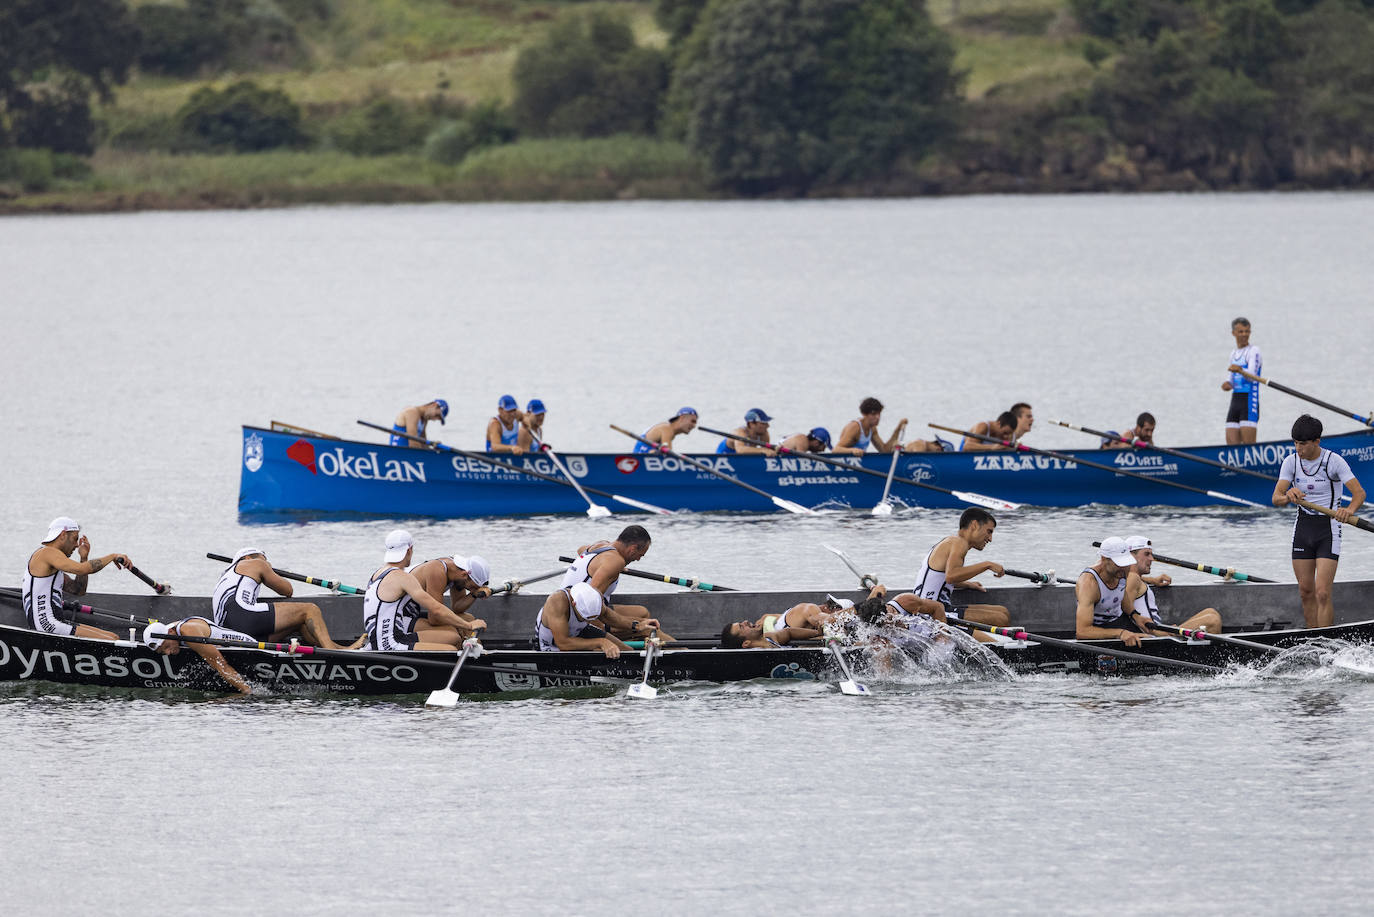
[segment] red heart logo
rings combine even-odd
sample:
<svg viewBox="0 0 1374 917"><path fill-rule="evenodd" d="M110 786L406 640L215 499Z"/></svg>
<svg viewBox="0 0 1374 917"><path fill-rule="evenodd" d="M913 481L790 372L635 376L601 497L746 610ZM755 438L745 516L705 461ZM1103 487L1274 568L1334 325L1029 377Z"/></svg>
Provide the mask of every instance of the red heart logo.
<svg viewBox="0 0 1374 917"><path fill-rule="evenodd" d="M615 463L619 471L626 474L632 473L638 468L640 463L638 459L632 456L619 456Z"/></svg>
<svg viewBox="0 0 1374 917"><path fill-rule="evenodd" d="M314 447L309 442L299 439L287 448L286 454L289 458L297 462L306 468L313 474L317 474L316 457Z"/></svg>

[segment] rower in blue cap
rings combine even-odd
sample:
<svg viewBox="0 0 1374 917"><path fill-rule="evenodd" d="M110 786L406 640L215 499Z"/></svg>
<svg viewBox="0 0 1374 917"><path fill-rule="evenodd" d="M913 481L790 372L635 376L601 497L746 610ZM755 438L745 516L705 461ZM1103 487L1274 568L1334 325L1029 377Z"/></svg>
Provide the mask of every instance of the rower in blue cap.
<svg viewBox="0 0 1374 917"><path fill-rule="evenodd" d="M437 397L428 403L403 409L394 420L389 445L416 448L425 448L426 425L429 420L437 420L443 425L449 412L449 406L446 400Z"/></svg>
<svg viewBox="0 0 1374 917"><path fill-rule="evenodd" d="M521 421L521 428L519 432L518 446L527 452L535 452L540 451L543 438L543 426L546 410L544 403L539 398L529 400Z"/></svg>
<svg viewBox="0 0 1374 917"><path fill-rule="evenodd" d="M744 424L730 432L740 437L761 442L769 442L769 426L772 418L760 408L752 408L745 415ZM716 453L776 455L776 451L727 436L717 445Z"/></svg>
<svg viewBox="0 0 1374 917"><path fill-rule="evenodd" d="M794 452L805 452L822 453L831 451L831 436L825 427L814 427L809 432L795 434L786 438L781 444L784 449Z"/></svg>
<svg viewBox="0 0 1374 917"><path fill-rule="evenodd" d="M641 435L652 443L671 448L675 436L687 434L697 426L698 414L695 408L684 406L666 421L654 424ZM637 442L634 451L640 453L655 451L652 447L642 442Z"/></svg>
<svg viewBox="0 0 1374 917"><path fill-rule="evenodd" d="M503 452L519 455L527 451L519 445L519 423L521 416L517 402L512 395L506 394L499 399L496 416L489 419L487 430L485 447L487 452Z"/></svg>

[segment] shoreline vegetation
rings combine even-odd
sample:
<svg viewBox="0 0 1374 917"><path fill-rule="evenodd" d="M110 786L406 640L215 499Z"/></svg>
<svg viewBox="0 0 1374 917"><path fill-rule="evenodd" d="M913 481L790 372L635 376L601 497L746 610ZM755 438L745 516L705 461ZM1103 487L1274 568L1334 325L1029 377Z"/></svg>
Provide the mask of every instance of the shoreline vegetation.
<svg viewBox="0 0 1374 917"><path fill-rule="evenodd" d="M1374 175L1374 12L1361 0L1197 0L932 0L912 19L897 0L866 2L888 31L907 33L907 44L873 51L883 74L913 61L914 76L874 104L836 113L804 136L831 134L808 158L749 138L710 136L712 124L751 124L792 103L795 94L712 106L712 78L727 67L703 32L758 29L727 0L593 3L519 0L501 4L441 0L73 0L124 9L137 28L129 67L94 70L85 149L70 139L74 107L40 85L29 94L63 113L48 150L4 142L37 130L0 106L0 214L256 208L347 203L870 197L1011 193L1370 189ZM874 31L832 18L819 27L850 29L833 69L847 74L866 66L851 50ZM191 26L212 13L220 43ZM898 127L881 132L872 125L898 108ZM736 8L783 4L786 0L735 0ZM930 98L911 105L912 86L929 87ZM881 161L855 167L855 147ZM566 95L579 81L587 86L581 100ZM849 149L834 138L862 135ZM1327 48L1337 32L1347 45Z"/></svg>

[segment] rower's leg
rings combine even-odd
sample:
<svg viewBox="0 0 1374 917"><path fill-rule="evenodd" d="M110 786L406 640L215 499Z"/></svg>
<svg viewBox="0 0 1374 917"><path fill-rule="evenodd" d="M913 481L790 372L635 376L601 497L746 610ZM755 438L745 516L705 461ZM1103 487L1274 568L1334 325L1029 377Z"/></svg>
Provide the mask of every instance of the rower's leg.
<svg viewBox="0 0 1374 917"><path fill-rule="evenodd" d="M1318 606L1316 592L1316 578L1317 560L1296 558L1292 560L1292 565L1298 585L1305 626L1309 628L1318 626Z"/></svg>
<svg viewBox="0 0 1374 917"><path fill-rule="evenodd" d="M441 645L448 649L458 646L464 638L455 627L447 625L439 626L431 625L426 621L416 621L414 632L418 640L428 644Z"/></svg>
<svg viewBox="0 0 1374 917"><path fill-rule="evenodd" d="M332 640L319 607L312 603L286 603L279 602L272 604L275 615L273 641L276 642L297 631L313 646L332 650L345 648Z"/></svg>
<svg viewBox="0 0 1374 917"><path fill-rule="evenodd" d="M1253 426L1243 426L1240 428L1241 444L1253 444L1257 442L1257 427Z"/></svg>
<svg viewBox="0 0 1374 917"><path fill-rule="evenodd" d="M1195 614L1183 622L1180 626L1190 630L1203 629L1210 633L1217 634L1222 632L1221 616L1217 610L1209 607Z"/></svg>
<svg viewBox="0 0 1374 917"><path fill-rule="evenodd" d="M1241 442L1241 431L1239 427L1233 427L1228 425L1225 429L1225 443L1228 445L1239 445Z"/></svg>
<svg viewBox="0 0 1374 917"><path fill-rule="evenodd" d="M120 639L116 634L106 630L83 624L76 624L74 627L74 636L113 641Z"/></svg>
<svg viewBox="0 0 1374 917"><path fill-rule="evenodd" d="M1005 606L977 604L966 606L962 615L965 619L980 623L998 627L1008 627L1010 622L1008 611Z"/></svg>
<svg viewBox="0 0 1374 917"><path fill-rule="evenodd" d="M1317 614L1317 627L1331 627L1334 623L1334 606L1332 598L1332 587L1337 570L1338 560L1324 557L1315 559L1315 599Z"/></svg>
<svg viewBox="0 0 1374 917"><path fill-rule="evenodd" d="M892 599L906 612L910 614L925 614L942 623L946 623L946 616L944 606L936 601L922 598L913 593L902 593Z"/></svg>

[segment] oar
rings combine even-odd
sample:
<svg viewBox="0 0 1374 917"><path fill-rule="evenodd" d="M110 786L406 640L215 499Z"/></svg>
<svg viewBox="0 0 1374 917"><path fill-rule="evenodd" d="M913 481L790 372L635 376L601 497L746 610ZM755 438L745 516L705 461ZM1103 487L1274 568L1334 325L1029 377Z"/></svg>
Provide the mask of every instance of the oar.
<svg viewBox="0 0 1374 917"><path fill-rule="evenodd" d="M1366 531L1374 532L1374 524L1357 516L1353 516L1346 520L1340 520L1333 509L1299 498L1296 502L1302 506Z"/></svg>
<svg viewBox="0 0 1374 917"><path fill-rule="evenodd" d="M673 576L626 568L621 572L624 575L662 582L683 587L689 589L703 591L739 591L731 587L702 582L698 579ZM559 560L568 563L575 563L575 558L560 555Z"/></svg>
<svg viewBox="0 0 1374 917"><path fill-rule="evenodd" d="M137 578L150 587L159 595L170 594L173 588L168 584L162 583L155 580L140 570L137 566L130 564L125 568Z"/></svg>
<svg viewBox="0 0 1374 917"><path fill-rule="evenodd" d="M883 473L854 464L808 452L802 452L787 448L782 445L754 439L705 427L699 427L704 432L720 435L753 445L772 449L782 454L804 458L856 472L878 477L884 477ZM1020 504L973 492L953 490L910 478L895 475L892 480L896 482L939 492L952 496L962 502L991 509L1008 510L1020 509Z"/></svg>
<svg viewBox="0 0 1374 917"><path fill-rule="evenodd" d="M505 593L515 594L526 585L548 579L563 574L567 568L561 567L555 570L520 580L512 580L493 590L493 595Z"/></svg>
<svg viewBox="0 0 1374 917"><path fill-rule="evenodd" d="M823 542L822 547L837 555L844 563L859 579L862 587L870 589L879 584L875 575L861 572L844 551Z"/></svg>
<svg viewBox="0 0 1374 917"><path fill-rule="evenodd" d="M1155 622L1150 625L1153 629L1171 632L1193 639L1200 639L1239 646L1272 654L1278 654L1284 651L1278 647L1220 634L1216 634L1203 630L1190 629L1179 626Z"/></svg>
<svg viewBox="0 0 1374 917"><path fill-rule="evenodd" d="M436 441L432 441L405 433L395 433L413 441L421 443L433 451L451 453L461 455L471 460L498 467L563 486L575 487L570 481L525 468L484 455L455 448ZM664 515L670 515L674 512L658 506L586 486L587 491L644 511ZM358 419L357 424L391 434L396 432L390 428Z"/></svg>
<svg viewBox="0 0 1374 917"><path fill-rule="evenodd" d="M655 629L644 641L644 649L645 661L642 681L631 686L627 690L627 697L634 699L653 699L657 696L658 690L648 684L651 667L656 655L661 654L661 642Z"/></svg>
<svg viewBox="0 0 1374 917"><path fill-rule="evenodd" d="M1227 577L1238 582L1273 583L1277 581L1237 572L1232 568L1224 568L1178 559L1157 553L1152 551L1153 557L1161 562L1218 576ZM1100 547L1101 542L1094 541L1092 545Z"/></svg>
<svg viewBox="0 0 1374 917"><path fill-rule="evenodd" d="M907 421L903 419L894 433L893 438L893 444L892 457L883 492L879 502L871 509L871 514L877 516L887 516L892 514L892 506L889 500L889 496L899 458L902 452L901 435L906 425Z"/></svg>
<svg viewBox="0 0 1374 917"><path fill-rule="evenodd" d="M611 511L604 506L594 503L583 488L565 466L553 448L538 438L531 432L532 439L553 462L557 468L588 504L586 514L590 519L602 518L612 515Z"/></svg>
<svg viewBox="0 0 1374 917"><path fill-rule="evenodd" d="M152 619L130 614L122 614L95 608L81 603L73 599L64 599L62 609L70 613L83 614L117 624L124 624L147 625ZM5 587L0 587L0 600L6 600L22 604L22 590Z"/></svg>
<svg viewBox="0 0 1374 917"><path fill-rule="evenodd" d="M1003 571L1005 575L1025 579L1040 585L1074 585L1058 580L1053 569L1043 573L1022 571L1004 567Z"/></svg>
<svg viewBox="0 0 1374 917"><path fill-rule="evenodd" d="M1053 451L1034 448L1023 444L931 423L932 428L962 435L966 437L997 444L1012 449L1057 459L1063 461L1143 480L1157 484L1202 494L1225 501L1256 508L1270 508L1261 504L1227 494L1137 473Z"/></svg>
<svg viewBox="0 0 1374 917"><path fill-rule="evenodd" d="M273 571L284 578L351 595L364 595L367 589L342 584L336 581L311 577L273 567ZM232 557L207 552L206 558L226 563L233 563Z"/></svg>
<svg viewBox="0 0 1374 917"><path fill-rule="evenodd" d="M432 691L426 700L425 706L450 708L456 705L459 695L451 689L463 665L470 657L477 658L482 654L482 646L475 636L464 640L461 651L452 670L445 688Z"/></svg>
<svg viewBox="0 0 1374 917"><path fill-rule="evenodd" d="M850 696L870 696L871 692L867 686L854 680L852 673L839 647L839 640L834 637L826 637L825 642L826 649L831 653L844 676L844 680L840 681L839 686L842 694Z"/></svg>
<svg viewBox="0 0 1374 917"><path fill-rule="evenodd" d="M1368 417L1360 415L1316 398L1312 396L1277 383L1243 369L1237 371L1238 373L1248 379L1327 409L1350 418L1368 426L1374 426L1374 421Z"/></svg>
<svg viewBox="0 0 1374 917"><path fill-rule="evenodd" d="M1139 449L1148 449L1178 458L1208 465L1262 479L1271 482L1276 482L1278 478L1253 470L1204 457L1193 455L1183 451L1159 446L1141 439L1133 439L1108 431L1101 431L1055 419L1051 423L1106 439L1128 444Z"/></svg>
<svg viewBox="0 0 1374 917"><path fill-rule="evenodd" d="M1217 667L1141 653L1137 653L1095 645L1091 645L1031 633L1015 627L997 627L967 620L947 612L947 620L965 628L981 630L1015 639L1055 646L1094 656L1104 655L1156 664L1163 666L1205 672L1209 674L1220 674L1223 670Z"/></svg>
<svg viewBox="0 0 1374 917"><path fill-rule="evenodd" d="M821 514L814 510L783 498L772 495L757 487L742 481L735 477L719 471L706 464L674 451L661 444L654 443L643 437L612 424L610 428L647 446L652 450L675 458L684 463L769 499L774 505L791 513L816 516Z"/></svg>

